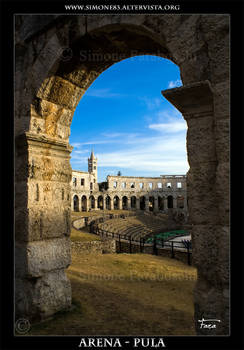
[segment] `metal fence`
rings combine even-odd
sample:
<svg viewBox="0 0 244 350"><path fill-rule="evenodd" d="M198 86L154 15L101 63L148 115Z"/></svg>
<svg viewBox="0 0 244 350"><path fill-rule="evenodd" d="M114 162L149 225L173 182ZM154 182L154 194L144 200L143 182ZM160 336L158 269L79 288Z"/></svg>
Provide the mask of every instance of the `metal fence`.
<svg viewBox="0 0 244 350"><path fill-rule="evenodd" d="M169 248L171 252L170 257L175 259L175 254L180 251L187 253L187 261L188 265L191 265L192 259L192 248L191 241L187 240L182 240L181 242L173 241L168 241L154 237L153 243L146 243L146 238L135 239L128 235L123 235L105 230L98 227L99 226L95 224L90 226L90 232L94 233L103 237L115 238L118 242L119 252L122 252L122 240L126 241L129 245L129 253L132 253L132 247L135 242L139 246L139 250L142 254L145 250L145 244L152 247L152 255L158 255L158 249Z"/></svg>

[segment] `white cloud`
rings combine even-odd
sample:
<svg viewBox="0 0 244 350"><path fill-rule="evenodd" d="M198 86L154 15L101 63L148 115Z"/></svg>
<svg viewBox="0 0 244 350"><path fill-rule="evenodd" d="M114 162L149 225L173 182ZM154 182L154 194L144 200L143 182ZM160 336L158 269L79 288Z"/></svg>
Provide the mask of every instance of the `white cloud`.
<svg viewBox="0 0 244 350"><path fill-rule="evenodd" d="M82 154L87 153L90 151L87 149L83 150L74 150L73 153L76 154Z"/></svg>
<svg viewBox="0 0 244 350"><path fill-rule="evenodd" d="M166 123L150 124L149 127L151 129L162 132L169 133L176 133L181 131L185 131L187 128L186 123L183 121L174 121L172 122Z"/></svg>
<svg viewBox="0 0 244 350"><path fill-rule="evenodd" d="M124 94L116 93L111 92L110 89L106 88L107 89L93 89L89 90L89 88L87 92L86 91L86 96L101 98L108 98L121 97L125 96Z"/></svg>
<svg viewBox="0 0 244 350"><path fill-rule="evenodd" d="M98 172L104 176L104 169L110 169L107 173L111 174L118 169L123 172L134 171L138 174L147 174L148 177L151 171L155 176L162 174L183 174L187 172L189 168L186 153L186 123L179 112L170 109L159 111L153 119L155 123L149 123L146 127L152 131L148 135L142 128L141 133L129 132L126 133L113 131L112 133L107 132L100 135L96 140L88 141L78 144L80 145L73 157L73 152L71 162L74 169L87 171L87 157L83 157L79 151L85 145L98 145L95 152L98 159ZM99 147L99 145L108 144L105 149Z"/></svg>
<svg viewBox="0 0 244 350"><path fill-rule="evenodd" d="M143 101L145 103L148 110L153 110L159 107L160 107L161 104L163 99L157 98L150 98L145 96L143 97L139 97L139 100Z"/></svg>
<svg viewBox="0 0 244 350"><path fill-rule="evenodd" d="M83 144L79 143L71 143L71 147L72 145L74 148L78 148Z"/></svg>
<svg viewBox="0 0 244 350"><path fill-rule="evenodd" d="M179 79L178 79L174 81L169 81L168 86L168 88L172 88L182 86L182 81Z"/></svg>
<svg viewBox="0 0 244 350"><path fill-rule="evenodd" d="M142 171L147 171L149 170L158 172L158 174L165 173L185 173L188 169L188 165L186 157L186 141L184 135L180 137L146 137L136 139L135 146L123 150L119 150L112 152L105 152L97 155L100 167L109 167L118 169L132 169Z"/></svg>

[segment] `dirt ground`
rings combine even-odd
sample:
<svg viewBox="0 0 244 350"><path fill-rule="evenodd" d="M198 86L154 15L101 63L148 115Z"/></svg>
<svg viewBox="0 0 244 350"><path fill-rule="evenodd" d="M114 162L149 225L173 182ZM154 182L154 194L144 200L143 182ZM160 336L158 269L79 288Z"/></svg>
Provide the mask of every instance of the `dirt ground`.
<svg viewBox="0 0 244 350"><path fill-rule="evenodd" d="M72 264L67 270L67 274L71 282L72 290L73 310L66 312L60 312L52 319L31 327L29 335L164 335L195 335L194 322L193 290L197 276L196 269L173 259L143 254L85 254L72 256Z"/></svg>

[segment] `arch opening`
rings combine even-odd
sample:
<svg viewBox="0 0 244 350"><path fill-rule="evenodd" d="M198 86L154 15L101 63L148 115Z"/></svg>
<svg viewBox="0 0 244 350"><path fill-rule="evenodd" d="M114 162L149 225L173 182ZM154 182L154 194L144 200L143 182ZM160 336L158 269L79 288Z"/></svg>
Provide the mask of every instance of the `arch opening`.
<svg viewBox="0 0 244 350"><path fill-rule="evenodd" d="M82 203L82 211L84 212L88 210L87 205L87 198L84 194L81 199Z"/></svg>
<svg viewBox="0 0 244 350"><path fill-rule="evenodd" d="M218 85L217 56L211 57L211 62L205 59L208 53L200 36L196 36L196 29L190 29L189 33L190 39L199 38L198 43L194 50L186 44L193 59L191 65L187 61L184 49L166 33L164 37L162 28L168 28L166 24L159 30L161 35L156 35L152 24L151 31L144 28L144 22L143 26L133 26L118 24L99 28L91 32L85 37L80 38L74 37L71 45L72 51L72 58L67 62L56 60L46 59L47 71L38 76L38 63L33 67L33 74L26 74L24 94L31 94L26 98L22 98L23 94L18 94L17 105L19 100L27 101L17 110L17 115L26 115L30 112L30 122L18 122L16 135L29 131L25 136L31 147L28 148L28 161L18 154L18 164L22 164L23 159L29 167L31 174L27 181L40 181L38 188L38 203L45 208L40 219L38 206L32 207L33 217L29 217L30 221L39 218L40 223L54 221L46 230L47 238L53 237L65 242L69 229L70 203L62 193L58 181L63 182L64 194L69 193L69 184L71 180L71 170L69 162L69 156L70 150L68 145L69 131L73 113L81 97L94 80L107 68L120 59L112 59L111 54L105 61L104 54L112 53L116 47L120 47L120 52L125 53L125 58L130 57L132 48L138 47L137 54L155 54L155 50L159 50L161 57L170 58L175 57L173 61L181 65L181 72L184 82L195 83L195 85L179 91L180 101L171 93L172 101L179 105L184 112L194 117L196 110L188 110L182 101L186 101L187 94L191 93L194 89L199 92L192 94L191 106L198 105L198 114L202 114L203 118L189 120L188 142L189 146L189 157L191 165L189 181L193 192L190 202L191 214L191 219L197 227L192 230L196 237L195 244L199 244L197 238L200 233L200 224L207 222L221 231L220 224L217 218L224 218L224 225L228 226L228 220L225 219L228 208L225 195L220 195L219 184L221 176L228 177L227 171L221 163L221 159L228 159L222 156L222 148L218 144L225 138L220 132L219 119L215 117L217 125L214 130L213 123L213 113L220 117L228 115L228 102L226 106L216 92L220 87L226 92L228 72L224 66L221 70L221 86ZM206 272L202 263L201 248L199 248L197 266L201 272L198 287L199 296L194 300L197 306L195 320L208 304L210 297L202 298L201 285L211 285L216 296L215 283L210 274L216 276L215 270L219 273L218 277L221 285L227 290L226 276L222 276L216 264L212 264ZM80 62L80 47L102 53L102 60L98 62L87 60ZM62 205L55 203L51 214L46 205L58 190L63 199ZM195 162L208 165L206 176L202 175L200 187L196 187L198 170ZM228 325L225 309L226 304L226 296L222 307L216 308L223 320L223 324ZM63 263L64 267L58 271L63 277L63 291L68 290L66 281L64 277L64 270L69 264L68 257ZM34 242L41 237L33 237L33 234L28 227L26 241ZM79 196L73 198L73 206L75 211L79 211ZM210 88L202 83L206 79L210 81L214 88L209 92ZM218 192L219 196L215 202L209 197L208 193L214 194ZM209 233L208 237L218 253L217 244ZM208 135L207 143L197 127ZM167 203L169 208L174 207L168 196ZM225 260L216 253L226 269L226 264ZM45 271L46 275L54 274L55 268L50 271ZM166 41L169 47L174 47L174 54L167 48ZM223 49L223 55L227 62L228 54ZM192 151L196 147L200 148L197 155ZM199 18L200 22L207 27L208 23ZM21 241L21 233L17 232L16 237ZM198 103L194 103L194 97L199 96ZM63 305L63 300L57 301L57 305ZM209 51L213 48L210 39L209 44ZM213 177L216 181L211 182L209 189L209 181ZM40 149L41 143L41 152L37 155L36 149ZM199 144L194 143L194 138L199 140ZM196 198L204 198L205 199L198 202ZM222 229L225 236L227 236L226 229ZM65 303L68 304L69 297L65 298ZM162 22L167 21L167 17L162 18ZM179 22L175 28L172 20L173 29L178 28ZM203 255L205 262L208 254ZM218 112L220 104L223 110ZM140 201L140 207L146 208ZM200 210L194 212L194 206ZM213 112L213 96L215 109ZM42 144L44 138L47 145ZM204 212L204 220L200 216ZM45 185L46 190L45 195L43 189ZM103 201L100 208L104 208ZM224 36L222 31L221 40ZM217 27L216 33L220 31ZM46 278L42 276L40 280Z"/></svg>
<svg viewBox="0 0 244 350"><path fill-rule="evenodd" d="M78 212L79 210L79 199L77 195L76 194L73 198L73 203L74 211Z"/></svg>

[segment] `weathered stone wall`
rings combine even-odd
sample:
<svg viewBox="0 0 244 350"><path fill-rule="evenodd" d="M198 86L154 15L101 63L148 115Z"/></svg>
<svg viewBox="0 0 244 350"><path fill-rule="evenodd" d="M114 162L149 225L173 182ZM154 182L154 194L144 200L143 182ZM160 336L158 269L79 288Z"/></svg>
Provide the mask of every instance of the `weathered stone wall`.
<svg viewBox="0 0 244 350"><path fill-rule="evenodd" d="M114 202L116 196L118 199L118 209L122 209L122 198L126 197L128 201L126 209L140 209L140 197L145 197L145 210L149 211L149 197L154 197L153 210L156 212L160 210L167 212L168 208L168 203L167 198L172 195L173 199L173 207L177 209L177 199L182 197L184 210L187 211L187 202L186 179L186 175L169 175L158 177L140 177L118 176L107 176L107 190L103 192L99 191L98 184L94 182L97 180L94 175L87 172L83 172L72 170L72 179L76 178L76 182L71 181L71 209L74 210L74 197L78 198L78 205L79 211L97 210L99 207L98 199L103 196L103 206L106 197L110 198L110 204L108 209L115 209ZM134 208L131 205L131 198L134 197L136 202ZM94 207L92 208L90 197L94 197ZM161 207L158 202L160 197L162 201ZM90 189L90 183L93 183L93 190ZM81 179L84 179L84 185L81 185ZM178 186L180 184L180 189Z"/></svg>
<svg viewBox="0 0 244 350"><path fill-rule="evenodd" d="M92 173L73 170L72 169L72 181L75 177L77 180L77 185L75 186L73 181L71 182L71 186L73 191L78 191L89 192L90 195L90 183L94 184L93 185L93 190L98 191L98 185L96 181L96 177ZM84 179L84 185L81 185L81 179ZM95 183L94 181L95 179Z"/></svg>
<svg viewBox="0 0 244 350"><path fill-rule="evenodd" d="M74 227L75 228L78 230L81 228L85 227L86 226L86 222L85 218L79 218L81 219L74 220L72 224Z"/></svg>
<svg viewBox="0 0 244 350"><path fill-rule="evenodd" d="M200 329L197 321L203 314L207 317L221 319L220 326L210 334L229 334L229 328L229 59L229 15L139 15L64 16L16 15L15 48L15 132L16 142L15 165L15 200L16 266L25 261L26 268L18 272L16 287L16 317L40 318L71 305L71 290L64 272L70 262L69 258L57 265L59 246L63 245L65 251L69 251L70 211L70 184L72 172L69 161L70 148L68 142L73 113L80 99L92 82L110 65L125 58L141 54L157 55L171 60L179 66L184 87L165 92L164 96L179 108L188 124L187 149L190 168L187 178L187 190L190 219L192 224L193 258L198 270L198 280L195 292L195 310L196 330L199 335L207 332ZM38 276L32 275L33 255L29 255L29 244L39 247L40 242L46 247L53 265L39 271ZM85 53L89 51L111 58L98 61L80 58L80 49ZM42 250L37 250L39 255L38 264L42 261Z"/></svg>
<svg viewBox="0 0 244 350"><path fill-rule="evenodd" d="M171 183L171 191L176 190L180 191L186 189L186 176L184 175L178 176L172 175L157 177L144 177L122 176L112 176L108 175L107 178L108 186L108 190L113 191L121 191L125 193L132 191L131 184L134 184L133 191L138 192L145 192L153 190L155 191L169 190L166 184ZM182 188L180 189L177 188L177 183L182 183ZM116 183L116 188L114 188L114 183ZM144 185L141 189L140 184ZM159 187L158 184L161 184L162 187ZM125 187L121 186L125 183ZM149 186L151 183L152 187Z"/></svg>
<svg viewBox="0 0 244 350"><path fill-rule="evenodd" d="M102 241L92 241L86 242L72 241L71 243L71 247L72 255L75 254L87 254L94 253L101 254L112 253L116 253L116 241L112 239L102 239Z"/></svg>

